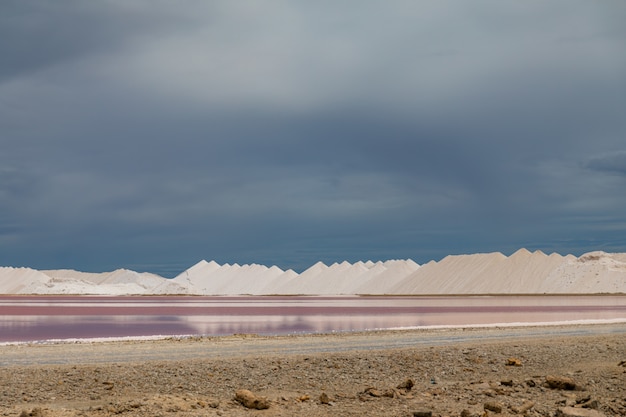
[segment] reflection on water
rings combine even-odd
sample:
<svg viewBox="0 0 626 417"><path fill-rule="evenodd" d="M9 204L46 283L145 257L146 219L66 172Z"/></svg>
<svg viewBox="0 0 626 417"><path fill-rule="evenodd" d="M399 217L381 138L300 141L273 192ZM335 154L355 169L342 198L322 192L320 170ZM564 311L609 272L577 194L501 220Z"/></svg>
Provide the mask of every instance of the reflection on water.
<svg viewBox="0 0 626 417"><path fill-rule="evenodd" d="M528 323L585 320L603 320L626 319L626 296L481 296L459 297L110 297L60 296L12 296L0 297L0 342L85 338L122 337L166 335L225 335L238 333L281 334L352 331L403 327L481 325L499 323Z"/></svg>

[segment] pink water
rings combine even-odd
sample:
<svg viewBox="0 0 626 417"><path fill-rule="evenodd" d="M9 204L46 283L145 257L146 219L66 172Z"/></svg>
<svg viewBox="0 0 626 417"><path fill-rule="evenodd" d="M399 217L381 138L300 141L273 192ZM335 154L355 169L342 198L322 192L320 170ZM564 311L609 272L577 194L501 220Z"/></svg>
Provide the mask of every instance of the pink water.
<svg viewBox="0 0 626 417"><path fill-rule="evenodd" d="M163 335L225 335L237 333L284 334L353 331L405 327L452 326L573 321L599 321L626 320L626 295L606 295L602 296L539 296L387 297L220 297L144 296L140 297L62 296L0 296L0 342L35 341L58 339L136 337Z"/></svg>

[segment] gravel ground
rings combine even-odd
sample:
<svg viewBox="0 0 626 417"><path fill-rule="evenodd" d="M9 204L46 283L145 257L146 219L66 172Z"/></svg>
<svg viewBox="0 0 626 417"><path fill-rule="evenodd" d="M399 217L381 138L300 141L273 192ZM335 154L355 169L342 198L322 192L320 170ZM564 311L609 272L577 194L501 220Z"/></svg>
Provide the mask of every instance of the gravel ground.
<svg viewBox="0 0 626 417"><path fill-rule="evenodd" d="M77 360L62 364L10 364L0 367L0 415L9 416L255 416L483 416L487 415L568 416L626 416L626 336L622 333L609 334L522 338L499 340L493 337L445 345L314 353L250 354L176 358L176 352L192 347L208 351L225 342L212 338L192 338L180 340L58 345L54 349L67 349ZM152 346L167 346L172 359L98 363L94 360L81 360L81 353L118 348L123 345L128 351L146 349ZM28 356L44 352L41 346L3 346L0 353ZM228 338L227 347L259 342L254 336ZM336 341L341 335L299 336L302 340Z"/></svg>

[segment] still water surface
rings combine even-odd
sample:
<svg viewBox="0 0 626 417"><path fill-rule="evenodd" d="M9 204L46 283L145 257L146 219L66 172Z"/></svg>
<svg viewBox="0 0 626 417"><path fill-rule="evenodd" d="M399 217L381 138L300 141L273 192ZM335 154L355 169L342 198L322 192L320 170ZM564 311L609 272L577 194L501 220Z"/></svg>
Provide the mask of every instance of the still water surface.
<svg viewBox="0 0 626 417"><path fill-rule="evenodd" d="M428 326L457 326L514 323L531 323L588 320L626 320L626 295L607 295L603 296L477 296L433 297L413 296L391 297L245 297L124 296L0 296L0 342L37 341L62 339L134 337L165 335L226 335L238 333L277 334L334 332Z"/></svg>

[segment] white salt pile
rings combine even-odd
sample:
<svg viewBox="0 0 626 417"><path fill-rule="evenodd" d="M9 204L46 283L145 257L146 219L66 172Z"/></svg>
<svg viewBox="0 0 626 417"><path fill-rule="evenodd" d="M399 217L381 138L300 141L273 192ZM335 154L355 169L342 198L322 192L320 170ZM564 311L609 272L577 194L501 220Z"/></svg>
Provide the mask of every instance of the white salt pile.
<svg viewBox="0 0 626 417"><path fill-rule="evenodd" d="M214 261L201 261L172 279L123 269L104 273L87 273L70 270L49 270L39 271L28 268L0 268L0 294L98 294L103 295L160 294L221 295L332 295L383 294L393 295L424 294L442 295L459 294L559 294L626 293L626 253L591 252L578 257L571 255L565 256L521 249L508 257L499 253L448 256L438 262L432 261L421 266L411 260L391 260L384 262L335 263L329 266L319 262L299 274L291 270L284 271L276 266L227 264L221 265Z"/></svg>

